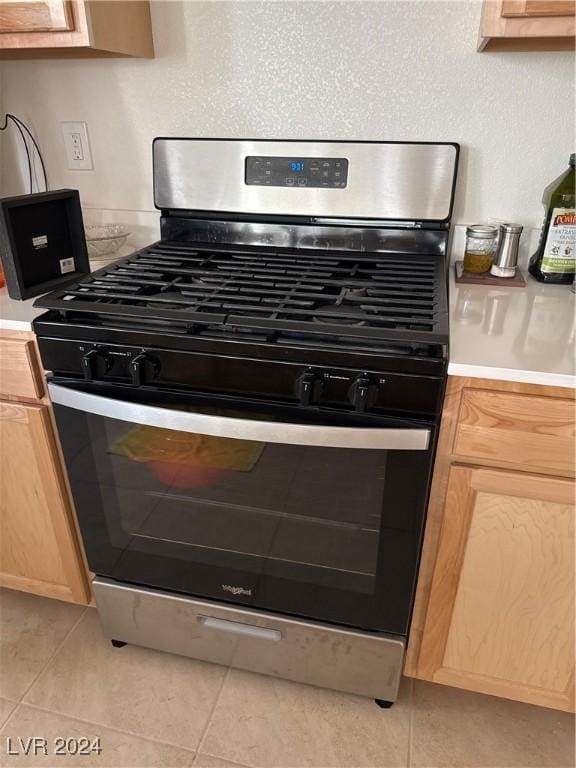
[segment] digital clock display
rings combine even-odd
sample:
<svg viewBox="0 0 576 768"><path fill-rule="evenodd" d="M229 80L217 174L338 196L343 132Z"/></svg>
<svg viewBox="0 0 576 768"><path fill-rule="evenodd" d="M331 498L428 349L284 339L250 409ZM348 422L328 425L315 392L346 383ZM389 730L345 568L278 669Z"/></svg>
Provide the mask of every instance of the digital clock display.
<svg viewBox="0 0 576 768"><path fill-rule="evenodd" d="M343 189L347 186L349 162L347 158L339 157L313 157L247 156L245 168L245 183L249 185L292 188L302 190L306 188L316 188Z"/></svg>

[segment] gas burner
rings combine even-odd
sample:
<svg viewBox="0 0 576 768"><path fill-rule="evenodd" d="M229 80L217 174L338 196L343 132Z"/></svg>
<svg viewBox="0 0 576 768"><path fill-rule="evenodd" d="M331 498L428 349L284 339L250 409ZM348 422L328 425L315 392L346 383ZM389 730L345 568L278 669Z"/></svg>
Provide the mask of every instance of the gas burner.
<svg viewBox="0 0 576 768"><path fill-rule="evenodd" d="M358 318L359 314L364 315L364 313L355 308L341 304L335 305L330 305L326 304L318 307L318 311L324 311L326 315L314 315L312 319L314 323L333 325L337 325L361 327L366 325L369 318Z"/></svg>
<svg viewBox="0 0 576 768"><path fill-rule="evenodd" d="M338 325L352 327L363 327L366 325L366 321L348 317L341 317L335 316L325 317L313 316L313 322L320 324Z"/></svg>
<svg viewBox="0 0 576 768"><path fill-rule="evenodd" d="M368 296L369 292L366 286L359 286L357 287L350 287L345 289L343 293L343 299L346 299L348 297L358 298Z"/></svg>

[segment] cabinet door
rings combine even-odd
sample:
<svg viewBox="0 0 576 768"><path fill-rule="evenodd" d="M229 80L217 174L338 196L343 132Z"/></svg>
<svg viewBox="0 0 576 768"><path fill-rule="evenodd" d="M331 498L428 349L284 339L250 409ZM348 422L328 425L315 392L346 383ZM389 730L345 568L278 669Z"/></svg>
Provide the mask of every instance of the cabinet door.
<svg viewBox="0 0 576 768"><path fill-rule="evenodd" d="M77 602L88 602L86 574L77 541L67 494L59 463L48 406L0 402L0 585Z"/></svg>
<svg viewBox="0 0 576 768"><path fill-rule="evenodd" d="M574 484L569 480L512 472L454 466L450 471L444 517L418 664L418 677L440 683L569 711L573 709L574 659Z"/></svg>
<svg viewBox="0 0 576 768"><path fill-rule="evenodd" d="M4 0L0 3L0 33L52 32L67 31L73 29L73 20L69 0L22 0L18 1Z"/></svg>

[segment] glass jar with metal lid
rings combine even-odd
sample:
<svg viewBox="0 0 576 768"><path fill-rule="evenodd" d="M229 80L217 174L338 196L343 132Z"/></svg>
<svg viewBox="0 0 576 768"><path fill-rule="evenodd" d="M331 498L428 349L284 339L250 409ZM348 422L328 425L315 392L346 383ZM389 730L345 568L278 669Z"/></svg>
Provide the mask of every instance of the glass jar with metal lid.
<svg viewBox="0 0 576 768"><path fill-rule="evenodd" d="M466 244L463 267L465 271L478 274L484 273L489 271L493 260L498 232L497 226L485 225L478 224L468 226L466 230Z"/></svg>

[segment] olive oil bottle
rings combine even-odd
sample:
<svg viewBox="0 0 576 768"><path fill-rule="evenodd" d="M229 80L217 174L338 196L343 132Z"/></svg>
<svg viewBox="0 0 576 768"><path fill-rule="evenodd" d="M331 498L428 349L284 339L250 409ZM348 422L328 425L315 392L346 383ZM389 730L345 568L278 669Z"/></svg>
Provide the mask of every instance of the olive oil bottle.
<svg viewBox="0 0 576 768"><path fill-rule="evenodd" d="M542 201L546 209L545 219L539 244L537 250L531 258L529 264L529 272L537 280L548 283L572 283L576 270L576 194L575 190L576 174L576 154L571 154L568 169L544 190Z"/></svg>

